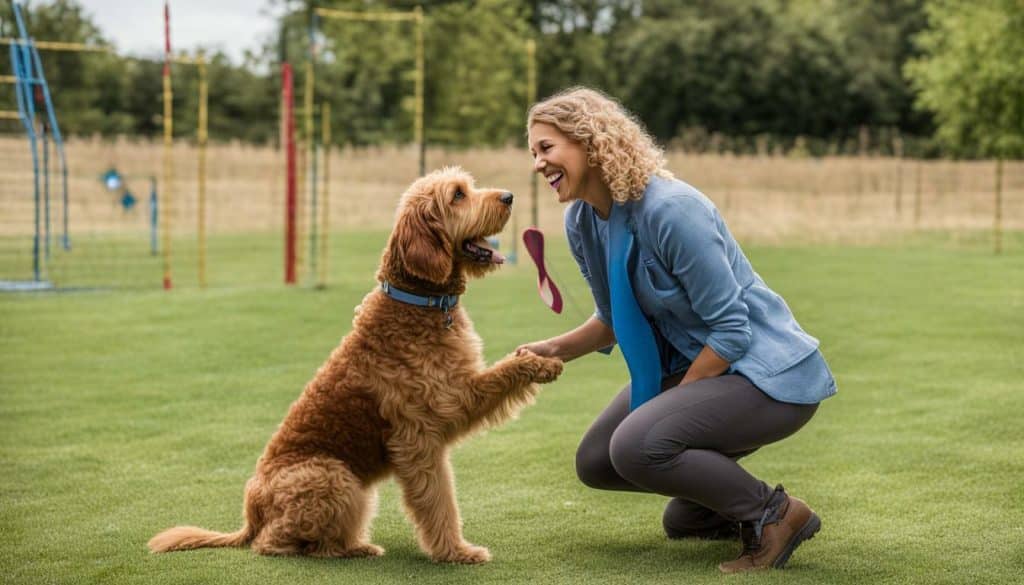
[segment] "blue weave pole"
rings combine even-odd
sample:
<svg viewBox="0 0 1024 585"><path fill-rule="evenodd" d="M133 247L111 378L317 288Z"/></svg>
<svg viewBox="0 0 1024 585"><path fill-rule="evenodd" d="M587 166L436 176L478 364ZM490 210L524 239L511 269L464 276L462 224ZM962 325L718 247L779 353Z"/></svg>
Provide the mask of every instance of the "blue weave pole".
<svg viewBox="0 0 1024 585"><path fill-rule="evenodd" d="M45 249L45 257L48 262L50 258L51 225L50 210L50 188L49 165L49 145L47 129L44 122L41 129L43 160L44 202L45 215L44 224L45 233L44 237Z"/></svg>
<svg viewBox="0 0 1024 585"><path fill-rule="evenodd" d="M613 203L610 214L608 229L609 248L608 261L608 274L613 328L616 339L625 358L631 377L630 410L634 410L661 392L661 371L660 356L651 326L642 311L634 295L628 272L627 262L634 238L626 223L627 214L623 206Z"/></svg>
<svg viewBox="0 0 1024 585"><path fill-rule="evenodd" d="M150 206L151 242L151 255L156 256L158 252L158 200L156 182L155 177L151 177Z"/></svg>

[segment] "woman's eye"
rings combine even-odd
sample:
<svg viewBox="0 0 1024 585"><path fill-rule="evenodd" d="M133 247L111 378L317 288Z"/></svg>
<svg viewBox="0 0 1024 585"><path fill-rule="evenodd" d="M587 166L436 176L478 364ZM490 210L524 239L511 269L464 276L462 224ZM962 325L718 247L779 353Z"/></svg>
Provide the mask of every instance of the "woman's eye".
<svg viewBox="0 0 1024 585"><path fill-rule="evenodd" d="M463 199L465 196L464 192L460 189L455 190L454 199L456 200Z"/></svg>

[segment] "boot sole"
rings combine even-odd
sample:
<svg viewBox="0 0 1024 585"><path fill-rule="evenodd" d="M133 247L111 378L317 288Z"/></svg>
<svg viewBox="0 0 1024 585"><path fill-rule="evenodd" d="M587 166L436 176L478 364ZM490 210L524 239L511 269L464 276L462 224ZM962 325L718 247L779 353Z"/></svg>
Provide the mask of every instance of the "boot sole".
<svg viewBox="0 0 1024 585"><path fill-rule="evenodd" d="M812 539L821 527L821 523L820 519L813 511L810 518L792 538L778 558L772 564L772 568L782 569L785 565L793 552L802 542Z"/></svg>

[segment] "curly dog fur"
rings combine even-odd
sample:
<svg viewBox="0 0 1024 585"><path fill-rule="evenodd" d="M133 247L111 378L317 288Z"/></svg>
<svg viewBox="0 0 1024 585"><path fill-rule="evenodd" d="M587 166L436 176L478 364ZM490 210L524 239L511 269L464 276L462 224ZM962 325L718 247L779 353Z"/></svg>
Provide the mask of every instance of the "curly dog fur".
<svg viewBox="0 0 1024 585"><path fill-rule="evenodd" d="M464 541L449 458L450 446L475 430L505 421L533 399L539 384L552 381L562 372L562 361L528 353L508 356L487 369L482 356L482 343L461 303L451 310L451 327L440 309L407 305L388 296L377 287L357 307L352 329L308 384L271 439L244 490L244 527L229 535L188 526L170 528L148 541L153 552L224 546L250 546L259 553L347 557L381 555L383 549L369 542L369 527L376 508L376 484L393 474L403 491L404 504L416 528L421 547L434 561L474 563L489 561L489 550ZM496 266L488 259L462 254L462 242L483 243L483 237L500 232L510 216L511 195L499 190L475 189L472 178L459 168L446 168L415 181L402 197L391 236L383 253L377 279L420 295L463 294L467 278L482 276Z"/></svg>

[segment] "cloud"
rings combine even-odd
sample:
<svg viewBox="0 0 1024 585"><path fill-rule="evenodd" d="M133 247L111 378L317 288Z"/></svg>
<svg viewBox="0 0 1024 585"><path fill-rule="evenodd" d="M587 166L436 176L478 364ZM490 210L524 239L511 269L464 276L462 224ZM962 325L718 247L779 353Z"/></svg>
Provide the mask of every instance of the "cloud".
<svg viewBox="0 0 1024 585"><path fill-rule="evenodd" d="M259 2L251 0L170 0L172 50L193 53L199 46L209 50L221 50L235 63L241 63L245 49L256 51L274 31L275 19ZM105 37L114 42L119 52L136 56L157 57L163 53L163 0L84 0L84 7Z"/></svg>

